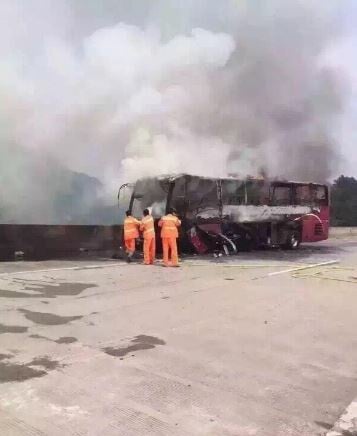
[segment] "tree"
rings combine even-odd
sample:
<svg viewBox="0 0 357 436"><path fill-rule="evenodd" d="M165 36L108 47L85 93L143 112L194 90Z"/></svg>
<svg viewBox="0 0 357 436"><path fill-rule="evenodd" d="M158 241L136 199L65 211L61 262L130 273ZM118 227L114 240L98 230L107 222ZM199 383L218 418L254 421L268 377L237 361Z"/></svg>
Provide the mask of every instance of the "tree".
<svg viewBox="0 0 357 436"><path fill-rule="evenodd" d="M331 212L332 210L331 221L332 225L339 226L357 226L357 180L353 177L347 177L342 175L337 179L335 180L331 188Z"/></svg>

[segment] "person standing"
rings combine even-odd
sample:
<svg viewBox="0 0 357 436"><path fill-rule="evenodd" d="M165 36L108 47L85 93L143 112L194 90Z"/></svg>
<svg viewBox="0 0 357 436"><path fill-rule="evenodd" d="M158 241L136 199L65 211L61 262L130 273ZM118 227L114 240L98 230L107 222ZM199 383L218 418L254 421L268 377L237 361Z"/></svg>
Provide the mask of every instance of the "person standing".
<svg viewBox="0 0 357 436"><path fill-rule="evenodd" d="M178 260L177 240L178 236L178 228L181 224L181 222L176 215L176 210L170 207L169 213L161 218L159 222L159 227L161 227L161 234L163 250L163 258L164 266L170 266L179 267Z"/></svg>
<svg viewBox="0 0 357 436"><path fill-rule="evenodd" d="M154 220L150 213L148 209L143 210L143 218L140 225L140 231L143 232L144 242L143 248L144 254L144 265L150 265L154 264L156 247L155 248L156 243L155 236Z"/></svg>
<svg viewBox="0 0 357 436"><path fill-rule="evenodd" d="M124 221L124 238L127 256L127 261L130 263L135 251L136 240L139 236L139 231L140 221L133 217L129 209L126 213L126 217Z"/></svg>

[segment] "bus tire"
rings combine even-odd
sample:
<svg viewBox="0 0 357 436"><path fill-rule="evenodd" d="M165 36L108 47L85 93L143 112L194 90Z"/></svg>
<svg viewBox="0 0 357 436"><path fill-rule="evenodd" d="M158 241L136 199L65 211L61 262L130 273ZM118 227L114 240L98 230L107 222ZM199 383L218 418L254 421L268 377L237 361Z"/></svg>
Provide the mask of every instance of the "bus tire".
<svg viewBox="0 0 357 436"><path fill-rule="evenodd" d="M293 230L291 231L290 231L287 237L286 243L284 244L284 248L291 250L295 250L299 248L301 241L301 236L299 231L297 230Z"/></svg>

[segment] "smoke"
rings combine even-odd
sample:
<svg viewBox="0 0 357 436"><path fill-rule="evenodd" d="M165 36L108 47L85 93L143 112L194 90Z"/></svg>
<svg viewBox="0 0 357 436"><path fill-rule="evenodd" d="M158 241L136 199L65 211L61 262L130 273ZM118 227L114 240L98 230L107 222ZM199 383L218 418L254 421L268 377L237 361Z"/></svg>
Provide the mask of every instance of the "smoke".
<svg viewBox="0 0 357 436"><path fill-rule="evenodd" d="M67 169L97 177L103 182L103 193L113 200L120 183L142 177L175 172L187 172L201 175L222 176L233 172L242 175L255 175L263 171L271 177L317 180L327 180L335 169L339 158L337 131L343 113L346 90L343 72L328 61L329 48L341 37L342 29L337 6L326 5L323 0L314 2L299 0L242 1L202 2L189 2L175 10L163 1L103 2L108 8L95 9L93 2L46 1L2 0L0 7L0 96L1 209L6 216L16 216L21 205L21 217L31 216L34 221L51 222L58 211L53 204L59 193L62 199L73 184L64 182L63 175ZM92 206L100 201L93 190ZM92 202L85 200L85 208Z"/></svg>
<svg viewBox="0 0 357 436"><path fill-rule="evenodd" d="M232 172L256 175L260 168L270 176L318 181L326 181L338 165L338 145L334 133L343 112L343 105L346 93L345 77L339 69L331 67L326 60L330 46L340 35L335 18L329 7L323 7L320 1L308 6L308 2L260 1L260 6L257 10L257 2L252 2L241 14L234 35L236 47L225 68L200 79L205 85L193 89L192 100L196 103L189 107L190 103L180 112L185 118L185 123L194 133L217 136L230 145L231 152L229 162Z"/></svg>

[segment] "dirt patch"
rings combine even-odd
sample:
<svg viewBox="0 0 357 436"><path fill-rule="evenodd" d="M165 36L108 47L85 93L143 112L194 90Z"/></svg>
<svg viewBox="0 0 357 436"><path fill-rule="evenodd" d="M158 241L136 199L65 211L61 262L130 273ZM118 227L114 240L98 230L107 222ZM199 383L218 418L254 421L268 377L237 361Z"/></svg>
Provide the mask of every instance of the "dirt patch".
<svg viewBox="0 0 357 436"><path fill-rule="evenodd" d="M48 283L44 285L29 286L27 285L24 289L36 292L40 292L43 297L50 298L54 298L58 296L75 296L81 294L85 290L90 288L97 287L97 285L92 283L82 283L71 282L67 283L60 283L54 284Z"/></svg>
<svg viewBox="0 0 357 436"><path fill-rule="evenodd" d="M37 294L33 295L25 292L15 291L4 290L0 289L0 298L39 298L43 296L39 294Z"/></svg>
<svg viewBox="0 0 357 436"><path fill-rule="evenodd" d="M20 312L24 313L26 318L31 321L37 324L46 325L61 325L66 324L72 321L77 320L82 318L82 316L61 316L50 313L36 312L24 309L18 309Z"/></svg>
<svg viewBox="0 0 357 436"><path fill-rule="evenodd" d="M333 424L323 422L319 421L315 421L315 423L321 427L322 427L327 430L329 430L333 428Z"/></svg>
<svg viewBox="0 0 357 436"><path fill-rule="evenodd" d="M47 337L41 336L42 335L32 334L34 335L29 335L30 338L39 339L43 339L49 341L54 342L58 344L68 344L73 343L78 341L78 339L74 337L61 337L56 340L53 340Z"/></svg>
<svg viewBox="0 0 357 436"><path fill-rule="evenodd" d="M28 327L22 326L12 326L8 325L0 324L0 334L9 333L23 333L27 331L28 329Z"/></svg>
<svg viewBox="0 0 357 436"><path fill-rule="evenodd" d="M166 343L166 342L158 338L153 336L143 335L137 335L132 341L132 342L136 342L149 344L160 345L165 345Z"/></svg>
<svg viewBox="0 0 357 436"><path fill-rule="evenodd" d="M31 285L27 284L28 280L21 279L17 279L16 282L24 284L23 291L31 291L31 293L28 292L18 291L0 290L0 298L55 298L59 296L75 296L80 294L85 290L93 287L97 287L97 285L92 283L78 283L74 282L56 283L43 282L39 281L34 282L33 281Z"/></svg>
<svg viewBox="0 0 357 436"><path fill-rule="evenodd" d="M25 364L17 364L9 362L0 362L0 383L13 382L19 382L33 378L41 377L47 374L47 372L43 370L38 370L30 367Z"/></svg>
<svg viewBox="0 0 357 436"><path fill-rule="evenodd" d="M50 340L49 338L36 334L31 334L33 335L29 335L30 338L39 339Z"/></svg>
<svg viewBox="0 0 357 436"><path fill-rule="evenodd" d="M59 367L64 367L58 361L50 359L48 356L41 356L34 359L26 365L31 366L40 366L48 370L53 370Z"/></svg>
<svg viewBox="0 0 357 436"><path fill-rule="evenodd" d="M73 343L78 341L78 339L74 337L60 337L60 338L54 341L55 342L58 344L68 344Z"/></svg>
<svg viewBox="0 0 357 436"><path fill-rule="evenodd" d="M47 356L40 356L35 358L31 361L25 364L22 364L10 362L2 362L1 360L4 360L13 357L13 355L0 355L4 358L0 358L0 383L15 382L19 382L27 380L33 378L41 377L47 374L47 371L51 371L64 366L57 361L52 359ZM43 367L41 369L32 368L33 366Z"/></svg>
<svg viewBox="0 0 357 436"><path fill-rule="evenodd" d="M106 354L117 357L123 357L130 353L135 351L152 349L159 345L166 345L165 341L158 338L151 336L143 335L139 335L131 340L131 344L125 347L107 347L102 349Z"/></svg>

